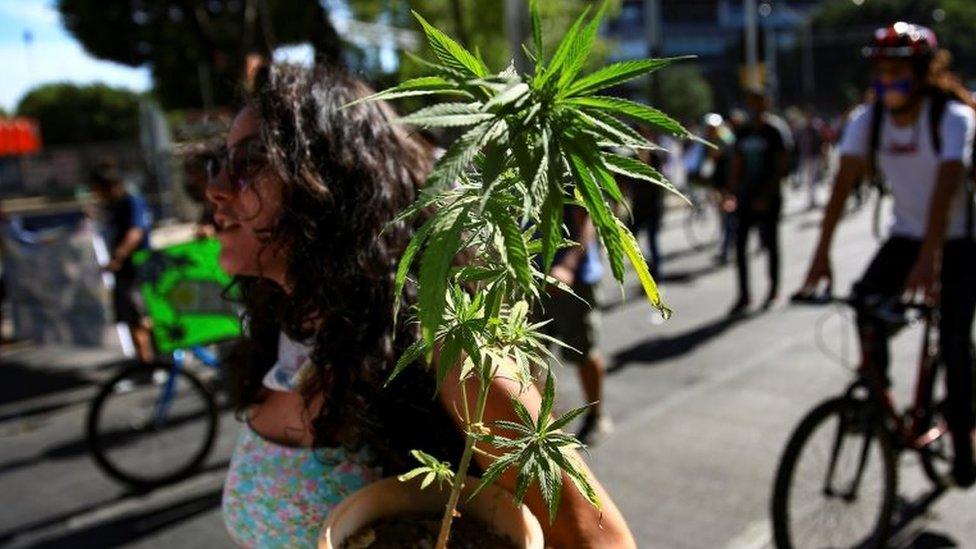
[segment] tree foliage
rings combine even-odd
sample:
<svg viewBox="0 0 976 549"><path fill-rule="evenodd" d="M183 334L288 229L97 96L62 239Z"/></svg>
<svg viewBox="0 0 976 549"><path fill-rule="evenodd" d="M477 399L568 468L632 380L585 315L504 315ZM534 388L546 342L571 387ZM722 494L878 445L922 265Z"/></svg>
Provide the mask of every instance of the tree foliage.
<svg viewBox="0 0 976 549"><path fill-rule="evenodd" d="M337 58L340 51L338 38L320 2L303 0L212 0L207 2L184 0L162 0L150 2L119 0L58 0L58 7L66 28L93 56L135 67L148 66L152 72L156 94L166 108L194 108L203 106L208 95L216 105L231 105L238 96L237 90L245 68L245 55L254 52L266 55L276 45L310 41L320 55L328 60Z"/></svg>
<svg viewBox="0 0 976 549"><path fill-rule="evenodd" d="M139 123L139 95L129 90L110 87L102 84L80 85L61 83L44 85L29 91L21 100L17 107L17 114L39 120L43 142L47 144L67 144L134 139L138 137Z"/></svg>
<svg viewBox="0 0 976 549"><path fill-rule="evenodd" d="M661 71L660 90L661 88L660 102L662 109L680 120L690 123L700 120L702 116L714 109L714 97L712 87L702 74L698 66L690 63L669 67Z"/></svg>

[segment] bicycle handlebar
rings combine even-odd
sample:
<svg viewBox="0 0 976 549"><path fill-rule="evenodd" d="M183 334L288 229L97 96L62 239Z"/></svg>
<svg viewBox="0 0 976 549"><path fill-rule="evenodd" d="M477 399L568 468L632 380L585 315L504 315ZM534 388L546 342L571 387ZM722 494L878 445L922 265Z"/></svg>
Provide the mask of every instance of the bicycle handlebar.
<svg viewBox="0 0 976 549"><path fill-rule="evenodd" d="M846 305L892 325L904 324L912 320L907 313L912 312L917 314L916 318L930 318L937 308L928 304L916 302L903 302L897 297L889 297L877 295L837 297L828 292L826 293L798 293L793 295L790 301L794 304L823 305L837 303Z"/></svg>
<svg viewBox="0 0 976 549"><path fill-rule="evenodd" d="M823 305L835 303L848 305L854 307L866 307L870 309L876 309L885 306L896 306L906 311L911 310L926 313L934 311L936 307L925 303L917 302L905 302L893 297L886 297L878 295L870 295L859 298L854 296L838 297L830 293L806 293L798 292L791 297L791 303L798 304Z"/></svg>

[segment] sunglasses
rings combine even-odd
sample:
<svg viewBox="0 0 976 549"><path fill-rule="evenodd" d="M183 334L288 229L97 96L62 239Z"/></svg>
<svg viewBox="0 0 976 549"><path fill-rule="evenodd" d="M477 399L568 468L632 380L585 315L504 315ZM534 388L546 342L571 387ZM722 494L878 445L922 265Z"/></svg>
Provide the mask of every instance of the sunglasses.
<svg viewBox="0 0 976 549"><path fill-rule="evenodd" d="M220 185L229 186L238 191L248 186L250 178L261 168L267 165L267 152L256 135L242 140L230 147L223 147L212 155L207 158L205 163L208 180L208 185Z"/></svg>

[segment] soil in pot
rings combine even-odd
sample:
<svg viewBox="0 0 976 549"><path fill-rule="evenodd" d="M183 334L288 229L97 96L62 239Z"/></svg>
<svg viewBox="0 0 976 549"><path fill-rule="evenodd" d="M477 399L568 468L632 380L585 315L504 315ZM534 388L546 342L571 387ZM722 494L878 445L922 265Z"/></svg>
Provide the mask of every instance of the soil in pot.
<svg viewBox="0 0 976 549"><path fill-rule="evenodd" d="M340 549L434 549L441 522L441 514L430 514L408 514L384 518L368 525L341 544ZM518 549L510 539L495 532L484 522L473 516L466 514L454 519L452 523L451 536L448 546L452 549Z"/></svg>

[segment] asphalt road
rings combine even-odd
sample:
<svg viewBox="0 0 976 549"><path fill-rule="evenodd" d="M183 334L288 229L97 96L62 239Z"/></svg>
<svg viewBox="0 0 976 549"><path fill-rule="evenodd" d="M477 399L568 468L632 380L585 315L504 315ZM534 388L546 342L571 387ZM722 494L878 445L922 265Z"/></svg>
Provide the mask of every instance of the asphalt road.
<svg viewBox="0 0 976 549"><path fill-rule="evenodd" d="M628 278L623 290L608 284L601 288L604 327L602 346L610 365L605 401L615 423L615 432L590 452L589 461L622 510L642 547L705 548L757 548L770 546L768 508L774 470L787 439L797 422L814 404L842 390L852 374L838 363L838 354L853 360L856 351L849 321L836 309L794 307L781 303L769 311L732 322L724 316L734 297L734 270L712 264L712 250L690 250L679 213L670 214L662 242L668 260L664 267L663 292L675 315L664 323L641 298L636 280ZM230 547L218 510L222 476L239 427L230 412L224 412L218 444L203 472L177 485L142 494L127 492L100 473L87 454L83 437L84 414L95 383L111 373L113 354L51 348L3 347L0 371L0 547ZM976 494L957 491L933 494L911 455L900 463L902 519L893 544L898 547L976 547ZM818 212L804 212L801 200L792 202L782 225L784 295L799 283L817 232ZM834 254L839 289L848 288L876 248L866 208L841 225ZM919 331L909 329L897 339L893 371L900 399L908 401ZM567 408L582 401L575 375L569 366L559 372L560 406ZM764 258L757 256L753 264L755 296L764 297Z"/></svg>

